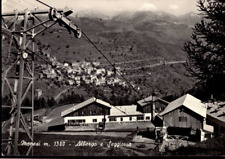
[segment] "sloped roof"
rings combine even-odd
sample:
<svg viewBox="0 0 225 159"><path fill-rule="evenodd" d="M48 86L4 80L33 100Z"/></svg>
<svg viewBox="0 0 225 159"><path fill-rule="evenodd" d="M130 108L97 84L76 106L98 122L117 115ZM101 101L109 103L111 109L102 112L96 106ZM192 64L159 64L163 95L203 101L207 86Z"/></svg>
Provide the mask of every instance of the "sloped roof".
<svg viewBox="0 0 225 159"><path fill-rule="evenodd" d="M78 104L79 103L72 103L74 104L69 104L55 107L50 110L52 111L49 111L48 115L47 113L47 118L45 119L50 119L58 117L61 117L61 113L66 110L67 110L72 107Z"/></svg>
<svg viewBox="0 0 225 159"><path fill-rule="evenodd" d="M147 97L141 100L137 101L137 102L140 106L144 106L148 104L153 101L153 102L158 100L168 104L169 102L166 101L162 99L155 96L151 96Z"/></svg>
<svg viewBox="0 0 225 159"><path fill-rule="evenodd" d="M45 123L41 123L43 124L34 127L34 130L37 131L48 131L48 128L51 127L55 126L64 125L64 119L62 117L59 117L55 118L49 122Z"/></svg>
<svg viewBox="0 0 225 159"><path fill-rule="evenodd" d="M220 121L221 121L221 124L222 122L225 127L225 102L219 102L217 103L207 103L208 108L207 111L207 116L210 116Z"/></svg>
<svg viewBox="0 0 225 159"><path fill-rule="evenodd" d="M106 107L111 108L111 105L110 104L99 99L97 99L94 97L91 98L81 103L72 105L72 107L62 112L61 111L61 115L62 117L71 113L90 104L95 102L100 104Z"/></svg>
<svg viewBox="0 0 225 159"><path fill-rule="evenodd" d="M169 104L164 111L159 114L162 116L178 108L179 107L184 106L189 109L203 117L206 117L206 113L207 109L206 110L206 105L201 102L202 101L189 94L187 94L183 96L169 103Z"/></svg>
<svg viewBox="0 0 225 159"><path fill-rule="evenodd" d="M110 112L110 116L120 116L135 115L142 115L142 113L138 111L136 111L137 106L135 105L128 105L126 106L116 106L111 108Z"/></svg>

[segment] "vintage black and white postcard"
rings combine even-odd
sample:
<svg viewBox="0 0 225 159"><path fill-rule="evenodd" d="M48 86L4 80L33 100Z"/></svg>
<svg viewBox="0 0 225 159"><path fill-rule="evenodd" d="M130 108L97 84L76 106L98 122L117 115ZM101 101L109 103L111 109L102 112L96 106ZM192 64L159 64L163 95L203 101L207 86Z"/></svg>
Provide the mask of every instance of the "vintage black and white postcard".
<svg viewBox="0 0 225 159"><path fill-rule="evenodd" d="M1 64L2 68L1 93L1 138L1 157L23 156L51 157L82 156L156 156L160 157L173 156L220 156L225 155L225 31L225 2L221 0L63 0L2 0Z"/></svg>

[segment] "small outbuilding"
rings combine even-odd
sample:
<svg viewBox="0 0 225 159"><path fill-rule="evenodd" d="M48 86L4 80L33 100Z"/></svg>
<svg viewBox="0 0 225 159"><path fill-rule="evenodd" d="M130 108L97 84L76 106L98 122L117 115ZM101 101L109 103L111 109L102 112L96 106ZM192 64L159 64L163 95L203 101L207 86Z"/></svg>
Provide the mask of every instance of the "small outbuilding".
<svg viewBox="0 0 225 159"><path fill-rule="evenodd" d="M166 108L169 103L169 102L166 101L162 99L155 96L151 96L147 97L141 100L137 101L137 111L139 111L143 113L150 113L151 115L151 120L154 120L156 114L160 113L161 112Z"/></svg>
<svg viewBox="0 0 225 159"><path fill-rule="evenodd" d="M198 99L189 94L187 94L171 102L162 113L159 114L163 117L163 124L167 129L167 135L177 135L186 136L190 138L192 138L196 140L205 140L206 135L204 134L212 134L213 132L213 127L208 125L206 125L206 118L207 106Z"/></svg>

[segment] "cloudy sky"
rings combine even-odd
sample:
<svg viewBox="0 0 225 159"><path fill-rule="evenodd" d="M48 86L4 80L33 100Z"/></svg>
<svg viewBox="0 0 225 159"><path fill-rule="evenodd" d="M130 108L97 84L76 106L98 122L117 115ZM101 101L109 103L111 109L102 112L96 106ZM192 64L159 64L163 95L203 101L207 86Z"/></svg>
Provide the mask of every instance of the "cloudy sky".
<svg viewBox="0 0 225 159"><path fill-rule="evenodd" d="M197 12L197 6L196 8L197 0L41 0L41 1L50 5L56 8L58 8L62 9L66 7L70 7L75 11L73 12L78 12L84 10L96 10L101 12L109 16L111 16L119 12L128 11L163 11L176 15L181 15L190 12ZM16 9L20 11L24 10L26 8L33 10L36 6L40 9L47 9L45 6L39 3L35 0L2 0L2 11L3 13L10 12Z"/></svg>

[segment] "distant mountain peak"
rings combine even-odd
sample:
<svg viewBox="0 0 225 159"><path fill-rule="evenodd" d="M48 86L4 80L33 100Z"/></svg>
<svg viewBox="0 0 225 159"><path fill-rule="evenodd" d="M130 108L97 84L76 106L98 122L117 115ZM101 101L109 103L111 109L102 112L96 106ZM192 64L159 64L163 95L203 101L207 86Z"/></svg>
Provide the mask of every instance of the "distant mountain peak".
<svg viewBox="0 0 225 159"><path fill-rule="evenodd" d="M112 18L114 19L112 20L121 21L132 21L137 23L140 22L148 22L157 20L174 21L175 17L176 18L175 16L165 12L157 10L158 11L144 10L140 10L135 12L130 12L120 13Z"/></svg>
<svg viewBox="0 0 225 159"><path fill-rule="evenodd" d="M190 12L189 15L193 17L194 16L198 16L198 14L194 12Z"/></svg>
<svg viewBox="0 0 225 159"><path fill-rule="evenodd" d="M199 16L198 13L194 12L191 12L187 13L178 17L180 23L181 22L185 24L191 25L192 26L196 24L198 22L200 22L201 18L200 14Z"/></svg>
<svg viewBox="0 0 225 159"><path fill-rule="evenodd" d="M198 14L198 13L191 11L193 12L189 12L183 15L180 16L182 17L183 16L196 17L200 17Z"/></svg>

